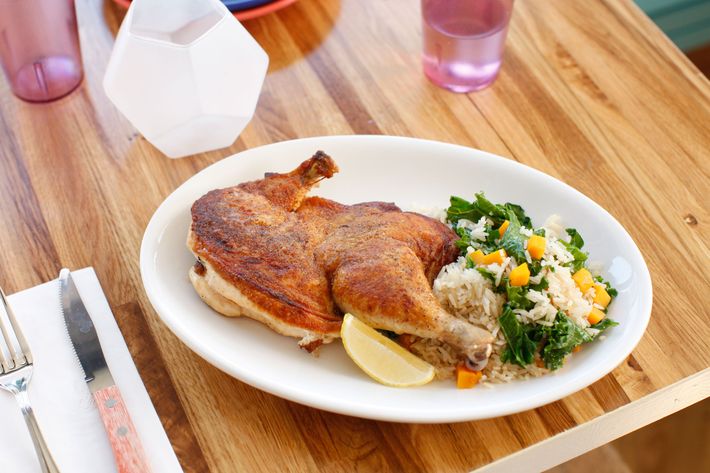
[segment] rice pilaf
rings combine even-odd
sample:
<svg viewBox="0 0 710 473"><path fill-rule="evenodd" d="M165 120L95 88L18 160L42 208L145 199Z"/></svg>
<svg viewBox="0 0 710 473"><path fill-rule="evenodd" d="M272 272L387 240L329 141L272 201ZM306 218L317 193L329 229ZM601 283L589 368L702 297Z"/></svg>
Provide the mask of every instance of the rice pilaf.
<svg viewBox="0 0 710 473"><path fill-rule="evenodd" d="M570 352L578 350L580 345L594 340L603 330L617 324L606 317L604 324L592 318L593 309L605 315L606 307L617 292L601 278L599 267L586 264L587 254L581 251L583 240L575 229L565 229L557 215L550 216L542 227L535 229L520 206L512 204L497 205L488 202L482 194L477 194L473 204L452 196L452 206L448 209L418 209L418 211L450 225L462 239L458 243L462 253L458 260L442 268L434 283L433 290L441 305L454 315L491 332L494 337L493 350L481 380L484 385L540 376L560 367ZM461 366L462 354L455 348L441 341L413 337L408 341L409 349L435 367L439 379L453 378L457 373L457 366ZM514 353L516 340L500 324L505 311L506 326L522 327L529 340L524 340L521 353ZM481 261L496 248L506 247L515 249L511 242L517 242L517 259L504 251L498 261ZM521 265L526 265L515 273L531 270L525 284L511 284L511 274ZM534 234L544 239L544 251L527 247ZM593 280L590 288L587 281L577 282L588 273ZM603 300L601 292L612 294L607 300ZM452 211L455 205L459 205L459 215ZM480 218L470 220L465 212ZM570 241L563 240L568 234Z"/></svg>

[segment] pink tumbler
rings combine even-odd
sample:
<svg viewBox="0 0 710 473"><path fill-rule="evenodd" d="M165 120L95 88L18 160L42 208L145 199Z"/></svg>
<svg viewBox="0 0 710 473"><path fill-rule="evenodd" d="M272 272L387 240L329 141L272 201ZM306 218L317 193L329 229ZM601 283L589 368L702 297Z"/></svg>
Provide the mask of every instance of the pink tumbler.
<svg viewBox="0 0 710 473"><path fill-rule="evenodd" d="M83 75L74 0L0 0L0 62L15 94L25 100L35 102L45 102L59 98L69 93L79 85Z"/></svg>
<svg viewBox="0 0 710 473"><path fill-rule="evenodd" d="M513 7L513 0L422 0L423 34L423 66L426 76L437 85L456 92L464 93L479 90L491 84L497 76L502 62L505 41Z"/></svg>

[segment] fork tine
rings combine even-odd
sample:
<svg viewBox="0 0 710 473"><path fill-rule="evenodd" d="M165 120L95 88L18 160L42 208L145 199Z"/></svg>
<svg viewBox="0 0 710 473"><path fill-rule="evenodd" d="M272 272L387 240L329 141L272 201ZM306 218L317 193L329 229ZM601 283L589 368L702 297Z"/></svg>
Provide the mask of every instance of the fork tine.
<svg viewBox="0 0 710 473"><path fill-rule="evenodd" d="M2 312L7 313L8 306L5 297L4 293L0 288L0 298L2 301L2 305L3 309L0 313L0 333L10 356L10 358L7 357L5 351L1 345L0 348L0 372L9 372L14 367L14 363L12 359L12 355L14 351L12 347L12 342L6 329L3 314Z"/></svg>
<svg viewBox="0 0 710 473"><path fill-rule="evenodd" d="M15 315L7 300L3 290L0 287L0 298L7 314L10 324L10 328L13 333L15 338L19 344L20 352L18 353L15 349L10 349L10 351L15 353L15 357L16 365L27 364L32 363L32 357L30 349ZM3 326L4 337L9 347L13 346L10 337L6 336L7 328Z"/></svg>

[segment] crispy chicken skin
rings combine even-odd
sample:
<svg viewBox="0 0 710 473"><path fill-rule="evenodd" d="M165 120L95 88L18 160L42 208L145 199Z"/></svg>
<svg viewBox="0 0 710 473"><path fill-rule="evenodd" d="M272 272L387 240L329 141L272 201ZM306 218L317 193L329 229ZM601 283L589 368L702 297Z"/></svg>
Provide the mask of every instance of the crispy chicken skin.
<svg viewBox="0 0 710 473"><path fill-rule="evenodd" d="M280 334L301 338L300 344L309 351L338 337L343 313L350 312L375 328L442 340L459 348L475 366L483 367L490 353L491 334L451 315L440 306L431 289L432 282L443 266L457 258L456 234L442 223L415 213L403 212L393 204L380 202L346 205L318 197L305 197L311 187L339 170L331 157L320 151L288 174L267 173L263 179L209 192L193 204L188 246L199 260L190 272L190 278L199 295L217 311L230 316L245 315L265 323Z"/></svg>

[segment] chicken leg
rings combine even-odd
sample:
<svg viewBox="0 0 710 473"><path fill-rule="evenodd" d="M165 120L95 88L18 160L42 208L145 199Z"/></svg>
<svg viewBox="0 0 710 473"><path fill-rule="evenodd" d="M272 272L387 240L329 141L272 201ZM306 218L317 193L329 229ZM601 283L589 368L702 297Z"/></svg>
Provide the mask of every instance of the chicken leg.
<svg viewBox="0 0 710 473"><path fill-rule="evenodd" d="M400 334L404 333L443 341L456 347L467 356L469 367L479 370L484 367L491 352L492 334L450 314L441 307L433 294L422 267L421 261L411 249L399 242L386 239L375 239L344 252L332 278L332 291L335 302L342 311L352 313L372 327L387 330Z"/></svg>

